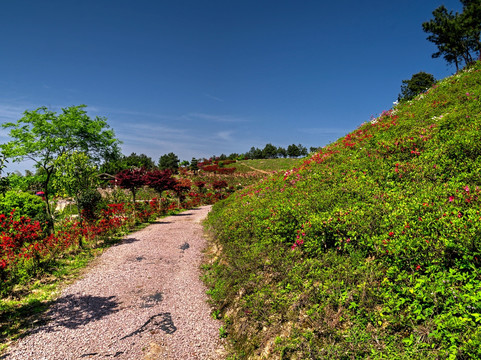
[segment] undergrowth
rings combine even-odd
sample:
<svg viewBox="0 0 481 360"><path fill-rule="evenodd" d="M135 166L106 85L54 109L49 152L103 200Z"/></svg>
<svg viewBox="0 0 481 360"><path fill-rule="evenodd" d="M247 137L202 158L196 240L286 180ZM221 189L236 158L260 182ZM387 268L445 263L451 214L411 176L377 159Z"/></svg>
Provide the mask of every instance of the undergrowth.
<svg viewBox="0 0 481 360"><path fill-rule="evenodd" d="M231 344L233 358L329 359L413 359L476 359L481 357L481 214L481 101L481 62L439 82L433 88L410 101L401 103L316 153L297 168L269 177L215 205L207 222L220 250L206 268L205 279L210 288L209 293L218 312L227 320L224 329Z"/></svg>

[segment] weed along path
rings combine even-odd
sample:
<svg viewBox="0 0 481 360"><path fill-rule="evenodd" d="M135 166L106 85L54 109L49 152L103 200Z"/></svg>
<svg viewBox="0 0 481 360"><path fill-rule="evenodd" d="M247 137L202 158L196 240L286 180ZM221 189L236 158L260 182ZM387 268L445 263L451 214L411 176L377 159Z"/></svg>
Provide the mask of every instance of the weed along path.
<svg viewBox="0 0 481 360"><path fill-rule="evenodd" d="M107 359L223 359L223 349L219 334L220 322L211 318L205 288L200 279L201 252L205 245L200 222L206 216L211 207L206 206L162 219L144 229L126 236L124 240L101 255L83 277L65 289L47 313L45 322L9 348L1 359Z"/></svg>

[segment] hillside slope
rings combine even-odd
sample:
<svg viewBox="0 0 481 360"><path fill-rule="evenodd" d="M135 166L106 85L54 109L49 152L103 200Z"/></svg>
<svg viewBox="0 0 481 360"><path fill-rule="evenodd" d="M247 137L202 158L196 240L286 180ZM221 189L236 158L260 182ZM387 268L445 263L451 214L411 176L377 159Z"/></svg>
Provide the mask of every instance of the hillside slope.
<svg viewBox="0 0 481 360"><path fill-rule="evenodd" d="M323 149L297 168L282 174L272 176L216 205L207 220L220 251L207 268L206 279L211 287L210 294L225 322L225 328L237 358L282 358L286 359L423 358L481 358L481 201L480 196L481 176L481 62L439 82L430 90L411 101L400 104Z"/></svg>

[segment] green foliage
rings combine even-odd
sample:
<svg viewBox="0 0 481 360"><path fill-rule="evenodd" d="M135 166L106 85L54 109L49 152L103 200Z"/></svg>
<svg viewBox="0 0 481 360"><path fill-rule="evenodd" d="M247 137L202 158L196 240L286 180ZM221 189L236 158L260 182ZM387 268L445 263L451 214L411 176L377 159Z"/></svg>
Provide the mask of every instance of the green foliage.
<svg viewBox="0 0 481 360"><path fill-rule="evenodd" d="M398 101L412 100L416 96L425 91L431 87L436 83L436 80L432 74L427 73L423 72L420 72L413 75L411 79L402 81L401 89L401 93L398 97Z"/></svg>
<svg viewBox="0 0 481 360"><path fill-rule="evenodd" d="M179 158L175 154L171 152L172 153L162 155L159 160L158 166L160 170L164 170L169 169L173 171L171 172L177 173L179 165Z"/></svg>
<svg viewBox="0 0 481 360"><path fill-rule="evenodd" d="M83 192L87 191L92 188L96 187L97 183L98 175L96 166L92 163L91 159L84 153L75 151L71 153L64 153L57 158L54 163L57 170L56 171L53 177L53 185L59 195L63 196L72 197L77 201Z"/></svg>
<svg viewBox="0 0 481 360"><path fill-rule="evenodd" d="M4 196L6 192L10 187L10 180L8 176L3 176L2 174L3 170L6 166L5 163L8 162L4 154L0 154L0 193L3 197Z"/></svg>
<svg viewBox="0 0 481 360"><path fill-rule="evenodd" d="M10 189L18 191L28 192L32 193L38 190L43 188L42 179L41 177L33 174L29 174L24 176L19 173L13 173L8 176L9 184Z"/></svg>
<svg viewBox="0 0 481 360"><path fill-rule="evenodd" d="M432 55L433 59L442 56L449 64L454 63L457 71L463 60L466 65L473 61L472 52L477 51L481 51L480 37L481 29L481 3L477 0L467 0L465 1L460 1L464 4L462 13L455 13L448 11L444 5L442 5L433 11L433 19L422 24L423 30L430 34L427 39L432 42L438 47L438 51Z"/></svg>
<svg viewBox="0 0 481 360"><path fill-rule="evenodd" d="M311 156L291 170L275 174L215 205L207 221L221 251L206 269L205 277L215 307L231 317L233 323L225 327L239 358L315 358L428 359L451 358L479 358L481 345L481 220L481 62L439 82L426 92L400 104Z"/></svg>
<svg viewBox="0 0 481 360"><path fill-rule="evenodd" d="M148 170L153 169L155 168L155 164L154 162L151 158L144 154L137 155L136 153L131 153L129 156L125 157L124 161L125 165L129 168L144 168Z"/></svg>
<svg viewBox="0 0 481 360"><path fill-rule="evenodd" d="M262 157L266 159L276 158L278 153L277 148L273 145L270 143L267 143L262 151Z"/></svg>
<svg viewBox="0 0 481 360"><path fill-rule="evenodd" d="M115 138L113 130L110 130L105 118L99 117L91 119L84 110L85 105L62 108L62 113L58 114L43 107L30 111L25 111L24 116L15 123L6 123L1 126L5 129L10 129L9 136L13 139L0 147L7 158L12 158L16 161L21 161L25 159L32 159L36 164L37 168L42 170L44 174L43 183L43 188L48 205L51 179L56 169L55 160L63 154L77 151L85 153L94 161L99 162L103 159L112 157L119 152L118 146L120 142ZM49 205L46 210L50 211Z"/></svg>
<svg viewBox="0 0 481 360"><path fill-rule="evenodd" d="M99 211L103 204L101 195L97 189L87 188L82 191L79 195L78 200L78 207L81 212L83 217L89 220L92 220L96 218Z"/></svg>
<svg viewBox="0 0 481 360"><path fill-rule="evenodd" d="M287 151L287 155L290 157L296 157L303 156L307 156L308 154L307 148L300 144L298 145L292 144L288 146Z"/></svg>
<svg viewBox="0 0 481 360"><path fill-rule="evenodd" d="M23 192L13 191L7 191L3 197L0 197L0 214L9 215L15 208L15 214L14 219L18 219L22 216L30 218L34 220L45 221L46 207L45 202L38 196Z"/></svg>
<svg viewBox="0 0 481 360"><path fill-rule="evenodd" d="M198 164L198 160L196 158L192 158L191 162L190 163L189 170L193 171L194 173L195 175L199 169Z"/></svg>

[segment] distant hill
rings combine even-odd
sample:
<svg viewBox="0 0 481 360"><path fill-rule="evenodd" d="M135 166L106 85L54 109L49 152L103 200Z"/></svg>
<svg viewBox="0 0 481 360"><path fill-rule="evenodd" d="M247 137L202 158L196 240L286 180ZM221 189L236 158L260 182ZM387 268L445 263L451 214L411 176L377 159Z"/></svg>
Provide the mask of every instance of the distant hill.
<svg viewBox="0 0 481 360"><path fill-rule="evenodd" d="M219 249L205 273L215 306L225 322L224 330L237 358L328 359L368 358L373 359L481 359L481 111L481 62L439 82L428 91L407 102L402 103L324 148L292 170L273 175L215 205L207 220Z"/></svg>

